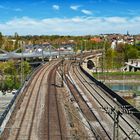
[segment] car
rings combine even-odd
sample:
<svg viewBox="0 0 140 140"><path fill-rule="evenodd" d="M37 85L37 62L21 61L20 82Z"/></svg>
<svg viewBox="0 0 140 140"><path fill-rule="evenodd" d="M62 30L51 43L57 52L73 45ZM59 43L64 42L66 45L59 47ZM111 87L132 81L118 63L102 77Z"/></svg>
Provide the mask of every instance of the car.
<svg viewBox="0 0 140 140"><path fill-rule="evenodd" d="M15 89L14 89L12 90L12 94L14 94L18 91Z"/></svg>

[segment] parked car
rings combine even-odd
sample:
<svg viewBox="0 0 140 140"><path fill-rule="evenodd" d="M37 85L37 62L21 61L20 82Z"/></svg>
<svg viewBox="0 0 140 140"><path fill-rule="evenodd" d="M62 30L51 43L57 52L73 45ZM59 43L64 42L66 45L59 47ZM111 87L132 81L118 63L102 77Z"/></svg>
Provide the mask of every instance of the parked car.
<svg viewBox="0 0 140 140"><path fill-rule="evenodd" d="M14 89L12 90L12 94L14 94L18 91L15 89Z"/></svg>

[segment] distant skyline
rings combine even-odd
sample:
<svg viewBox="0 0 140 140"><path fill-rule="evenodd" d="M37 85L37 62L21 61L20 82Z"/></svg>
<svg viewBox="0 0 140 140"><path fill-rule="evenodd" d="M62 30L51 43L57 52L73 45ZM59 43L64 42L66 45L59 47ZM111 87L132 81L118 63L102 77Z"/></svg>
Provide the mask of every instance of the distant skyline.
<svg viewBox="0 0 140 140"><path fill-rule="evenodd" d="M20 35L55 35L53 34L62 35L93 35L97 34L116 33L120 33L125 34L128 30L130 34L140 34L140 10L139 8L140 4L140 0L69 0L20 0L0 0L0 31L5 35L13 35L16 31Z"/></svg>

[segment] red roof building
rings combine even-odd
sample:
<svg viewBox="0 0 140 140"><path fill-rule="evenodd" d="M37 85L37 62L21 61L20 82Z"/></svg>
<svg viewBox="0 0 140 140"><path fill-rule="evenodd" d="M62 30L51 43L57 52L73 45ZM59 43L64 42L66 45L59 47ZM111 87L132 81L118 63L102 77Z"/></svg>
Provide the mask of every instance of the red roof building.
<svg viewBox="0 0 140 140"><path fill-rule="evenodd" d="M102 39L98 37L93 37L95 38L91 38L90 40L97 43L102 42Z"/></svg>

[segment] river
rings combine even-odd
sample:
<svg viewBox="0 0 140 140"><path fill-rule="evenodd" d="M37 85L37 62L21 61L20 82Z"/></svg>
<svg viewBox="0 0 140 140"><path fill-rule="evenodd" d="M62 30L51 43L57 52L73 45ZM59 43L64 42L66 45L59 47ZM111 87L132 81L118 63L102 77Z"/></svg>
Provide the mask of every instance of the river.
<svg viewBox="0 0 140 140"><path fill-rule="evenodd" d="M136 91L140 92L140 84L106 84L114 91L121 91L119 90L123 91L121 90L128 91L129 90Z"/></svg>
<svg viewBox="0 0 140 140"><path fill-rule="evenodd" d="M140 110L140 84L129 84L131 83L127 84L118 83L120 84L116 83L118 84L110 84L112 83L106 85L111 88L111 89L117 93L126 94L130 93L131 95L131 93L134 94L134 92L136 96L135 96L132 98L123 98L126 100L135 107Z"/></svg>

